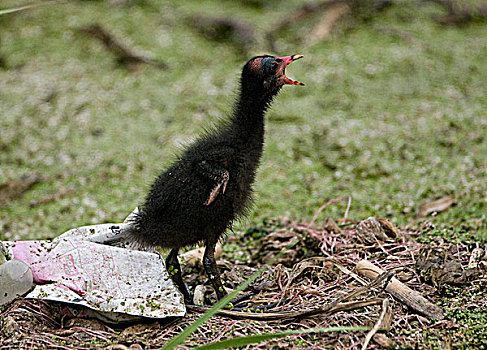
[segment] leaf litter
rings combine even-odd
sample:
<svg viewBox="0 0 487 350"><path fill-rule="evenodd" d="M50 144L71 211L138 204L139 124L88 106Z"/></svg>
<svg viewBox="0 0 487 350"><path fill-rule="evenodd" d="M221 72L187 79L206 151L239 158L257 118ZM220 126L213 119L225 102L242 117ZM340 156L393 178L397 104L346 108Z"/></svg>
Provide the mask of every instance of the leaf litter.
<svg viewBox="0 0 487 350"><path fill-rule="evenodd" d="M391 348L398 345L421 348L432 342L438 346L475 346L487 344L486 329L479 329L477 336L470 339L454 339L454 330L462 325L454 315L474 307L477 313L487 313L487 300L484 296L472 300L469 295L481 295L487 285L485 248L474 242L447 242L440 238L434 238L428 243L419 243L416 239L421 232L398 228L385 218L370 218L357 222L343 218L336 220L327 217L320 223L316 220L324 207L337 201L332 200L320 208L310 223L300 222L284 217L266 221L261 226L227 237L218 265L221 270L225 287L231 290L298 238L298 243L284 254L244 291L253 294L239 311L223 309L190 336L181 349L190 348L239 336L281 332L286 330L346 326L370 327L370 331L295 334L284 338L267 340L246 348L261 349L290 347L297 348L332 348L349 349L372 348ZM119 349L153 349L161 347L200 316L208 308L189 305L187 317L144 322L139 324L106 324L96 320L72 319L68 320L61 316L61 305L44 301L19 299L1 310L2 349L33 348L87 349L96 348ZM197 302L209 305L215 302L214 292L205 285L206 278L197 253L191 252L191 259L182 262L185 280L197 296ZM395 285L410 291L410 298L420 298L433 309L441 311L435 319L426 312L416 309L398 296ZM363 265L378 271L373 277L363 271ZM263 307L270 304L278 305L267 310ZM449 303L449 297L456 302Z"/></svg>

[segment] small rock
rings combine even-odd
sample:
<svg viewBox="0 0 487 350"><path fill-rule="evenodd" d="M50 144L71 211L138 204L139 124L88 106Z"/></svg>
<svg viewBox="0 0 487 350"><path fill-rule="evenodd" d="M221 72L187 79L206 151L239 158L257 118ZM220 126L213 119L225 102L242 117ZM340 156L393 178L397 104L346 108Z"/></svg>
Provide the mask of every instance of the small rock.
<svg viewBox="0 0 487 350"><path fill-rule="evenodd" d="M207 290L206 286L200 284L195 287L193 298L193 301L195 305L205 305L205 297Z"/></svg>

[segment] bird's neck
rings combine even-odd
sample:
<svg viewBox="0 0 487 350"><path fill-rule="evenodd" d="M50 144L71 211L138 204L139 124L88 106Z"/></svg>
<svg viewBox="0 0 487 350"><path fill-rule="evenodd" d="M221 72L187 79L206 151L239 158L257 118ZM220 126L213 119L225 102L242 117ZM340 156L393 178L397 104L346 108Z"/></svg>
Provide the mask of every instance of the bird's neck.
<svg viewBox="0 0 487 350"><path fill-rule="evenodd" d="M245 138L251 137L259 139L259 138L263 138L264 130L264 116L272 101L272 96L264 96L261 92L242 86L238 99L234 108L233 114L231 119L231 123L234 131L238 133L240 137Z"/></svg>

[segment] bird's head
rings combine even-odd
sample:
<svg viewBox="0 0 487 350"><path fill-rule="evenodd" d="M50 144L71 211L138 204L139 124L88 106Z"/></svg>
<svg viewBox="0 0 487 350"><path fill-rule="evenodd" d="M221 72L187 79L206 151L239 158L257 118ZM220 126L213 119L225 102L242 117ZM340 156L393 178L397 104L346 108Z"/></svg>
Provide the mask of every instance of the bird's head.
<svg viewBox="0 0 487 350"><path fill-rule="evenodd" d="M301 55L294 55L281 57L277 57L266 55L261 56L257 56L249 60L243 68L242 77L242 85L247 88L251 89L257 93L259 93L265 97L271 97L277 94L284 85L296 85L303 86L304 84L298 81L293 80L286 76L285 71L287 65L294 61L304 57Z"/></svg>

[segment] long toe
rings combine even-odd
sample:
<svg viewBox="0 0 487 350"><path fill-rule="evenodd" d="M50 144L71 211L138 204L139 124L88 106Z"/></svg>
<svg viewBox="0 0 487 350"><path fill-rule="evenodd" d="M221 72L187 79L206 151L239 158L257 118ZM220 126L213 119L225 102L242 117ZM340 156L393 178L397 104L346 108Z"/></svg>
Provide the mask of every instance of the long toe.
<svg viewBox="0 0 487 350"><path fill-rule="evenodd" d="M267 312L272 309L286 304L291 300L289 299L285 299L285 300L264 304L257 306L250 306L250 302L244 302L236 305L230 310L233 311L237 311L258 312Z"/></svg>
<svg viewBox="0 0 487 350"><path fill-rule="evenodd" d="M244 307L249 304L246 302L245 301L251 298L255 294L251 292L251 293L246 294L235 298L228 303L234 306L233 307L233 308L240 307Z"/></svg>

